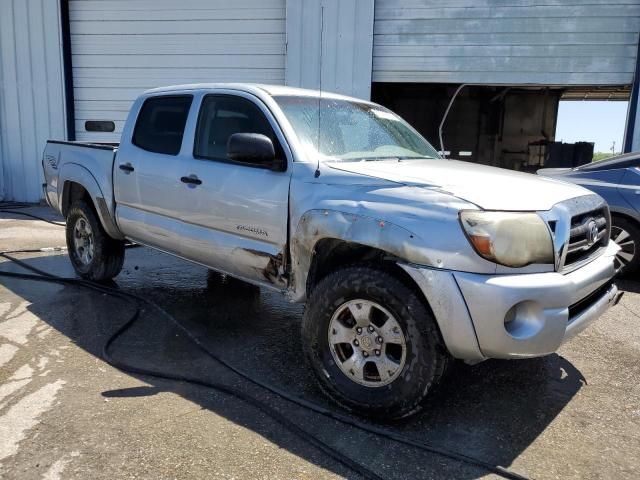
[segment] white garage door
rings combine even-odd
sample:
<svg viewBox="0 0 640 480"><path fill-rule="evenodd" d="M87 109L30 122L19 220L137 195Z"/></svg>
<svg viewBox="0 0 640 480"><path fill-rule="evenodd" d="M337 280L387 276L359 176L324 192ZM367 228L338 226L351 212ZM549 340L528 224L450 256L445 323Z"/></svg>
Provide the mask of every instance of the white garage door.
<svg viewBox="0 0 640 480"><path fill-rule="evenodd" d="M131 103L144 90L164 85L199 82L253 82L283 84L285 75L285 0L70 0L70 24L77 139L87 141L118 141ZM87 120L110 120L115 122L115 131L111 133L88 132L84 127Z"/></svg>

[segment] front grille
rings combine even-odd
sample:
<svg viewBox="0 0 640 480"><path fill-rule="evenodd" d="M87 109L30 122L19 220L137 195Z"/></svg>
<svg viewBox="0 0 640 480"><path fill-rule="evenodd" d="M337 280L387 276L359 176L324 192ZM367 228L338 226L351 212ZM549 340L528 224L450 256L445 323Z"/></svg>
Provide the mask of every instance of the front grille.
<svg viewBox="0 0 640 480"><path fill-rule="evenodd" d="M601 248L607 245L609 232L608 218L609 218L606 207L597 209L571 217L569 240L564 263L564 267L568 267L588 258Z"/></svg>

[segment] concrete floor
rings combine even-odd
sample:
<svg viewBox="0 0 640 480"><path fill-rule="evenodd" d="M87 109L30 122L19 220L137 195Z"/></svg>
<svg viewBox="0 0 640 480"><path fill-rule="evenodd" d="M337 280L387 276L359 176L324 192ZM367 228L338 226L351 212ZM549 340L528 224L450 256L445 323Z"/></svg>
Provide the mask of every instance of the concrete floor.
<svg viewBox="0 0 640 480"><path fill-rule="evenodd" d="M0 277L0 479L134 478L356 478L355 474L306 444L255 409L221 393L186 384L126 374L106 364L100 356L104 340L127 319L132 306L107 296L77 288ZM545 358L510 362L489 361L473 367L457 365L441 389L431 397L423 414L387 427L412 438L439 444L507 467L536 479L575 478L640 478L640 283L625 281L620 284L627 292L620 304L557 353ZM208 347L239 368L287 390L335 409L320 393L302 361L299 334L300 306L287 303L280 295L208 275L205 269L144 248L128 249L124 270L116 280L117 287L153 299L194 332ZM138 324L115 345L113 355L120 361L237 386L264 401L328 443L387 478L494 478L482 470L386 441L303 410L244 383L214 363L153 311L144 311ZM34 220L0 213L0 250L64 245L63 228ZM61 275L73 276L66 252L17 254L34 266ZM17 266L2 261L0 271L21 271ZM51 215L45 208L28 211Z"/></svg>

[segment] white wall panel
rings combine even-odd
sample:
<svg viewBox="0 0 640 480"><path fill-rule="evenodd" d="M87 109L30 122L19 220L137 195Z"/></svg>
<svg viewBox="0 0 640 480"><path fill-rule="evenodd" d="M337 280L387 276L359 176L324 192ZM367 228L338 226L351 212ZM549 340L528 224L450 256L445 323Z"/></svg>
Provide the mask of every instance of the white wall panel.
<svg viewBox="0 0 640 480"><path fill-rule="evenodd" d="M71 42L77 140L118 141L124 121L133 100L146 89L173 84L207 82L247 82L283 84L285 79L285 0L152 0L70 0ZM114 133L85 132L84 126L85 120L113 120L117 125Z"/></svg>
<svg viewBox="0 0 640 480"><path fill-rule="evenodd" d="M315 89L319 88L321 80L323 90L341 93L365 99L370 99L373 34L373 18L374 4L373 0L289 0L287 4L287 40L286 81L288 85ZM322 36L322 47L319 45Z"/></svg>
<svg viewBox="0 0 640 480"><path fill-rule="evenodd" d="M59 4L58 0L1 0L0 8L0 199L37 202L41 199L42 170L41 165L42 152L48 138L65 139L64 84L63 80Z"/></svg>
<svg viewBox="0 0 640 480"><path fill-rule="evenodd" d="M566 85L629 85L633 79L640 24L640 2L635 0L431 0L376 0L375 11L373 61L373 80L381 82L409 82Z"/></svg>

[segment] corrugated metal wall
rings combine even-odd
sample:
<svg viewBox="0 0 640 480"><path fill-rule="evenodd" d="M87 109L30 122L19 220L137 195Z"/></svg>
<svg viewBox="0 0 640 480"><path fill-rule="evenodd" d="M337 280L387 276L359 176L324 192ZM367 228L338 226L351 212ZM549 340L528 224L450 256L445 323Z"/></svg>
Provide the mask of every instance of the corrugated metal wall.
<svg viewBox="0 0 640 480"><path fill-rule="evenodd" d="M434 0L427 1L406 0L376 0L375 11L373 62L373 82L482 83L486 84L623 85L632 83L640 28L640 3L636 0Z"/></svg>
<svg viewBox="0 0 640 480"><path fill-rule="evenodd" d="M58 0L0 0L0 199L20 201L39 201L41 197L42 170L40 164L43 149L48 138L66 139L65 128L64 95L62 64L61 36Z"/></svg>
<svg viewBox="0 0 640 480"><path fill-rule="evenodd" d="M286 26L287 36L286 81L287 85L316 89L320 87L321 70L322 72L322 88L327 91L336 92L365 99L370 99L371 82L374 0L288 0L287 5ZM322 53L320 48L322 36Z"/></svg>
<svg viewBox="0 0 640 480"><path fill-rule="evenodd" d="M283 84L285 79L285 0L134 0L70 0L71 40L75 100L76 134L78 140L118 141L132 101L144 90L164 85L199 82L254 82ZM85 120L115 120L117 130L112 134L85 132Z"/></svg>
<svg viewBox="0 0 640 480"><path fill-rule="evenodd" d="M368 98L370 82L407 82L570 85L624 85L632 82L640 27L640 1L628 0L374 0L364 0L69 0L77 139L82 140L117 141L131 102L142 90L165 84L210 81L244 81L288 84L318 87L321 50L323 88ZM37 201L40 197L40 155L47 137L66 138L59 0L0 0L0 198ZM117 129L113 134L84 132L85 120L115 120ZM320 6L324 6L324 43L320 49Z"/></svg>

